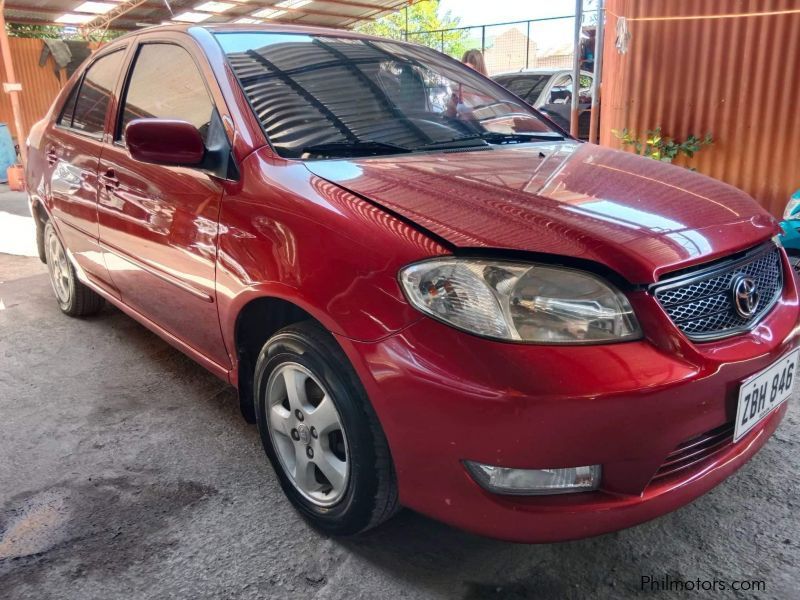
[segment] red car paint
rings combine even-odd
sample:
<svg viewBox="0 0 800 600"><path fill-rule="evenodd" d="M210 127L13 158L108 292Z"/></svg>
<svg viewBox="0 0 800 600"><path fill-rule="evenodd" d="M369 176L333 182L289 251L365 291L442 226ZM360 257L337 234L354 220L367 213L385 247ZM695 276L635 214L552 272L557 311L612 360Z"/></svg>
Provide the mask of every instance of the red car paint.
<svg viewBox="0 0 800 600"><path fill-rule="evenodd" d="M693 344L677 329L644 286L669 273L705 263L757 245L780 232L776 222L742 192L702 176L642 158L572 141L475 153L439 153L306 163L282 158L272 150L208 28L171 26L125 36L102 49L99 56L121 49L127 64L141 42L164 41L180 45L193 55L224 124L239 171L238 179L226 180L189 168L138 163L111 135L124 79L119 76L106 119L106 133L96 138L76 135L53 124L68 94L65 90L30 135L27 185L33 207L50 215L83 280L107 299L232 385L242 385L236 335L237 319L249 302L266 297L283 299L305 310L333 333L359 374L388 438L403 505L468 530L512 541L553 541L594 535L639 523L679 507L719 483L756 453L784 417L785 404L739 441L674 476L652 480L669 453L682 443L734 419L739 382L798 346L798 293L784 255L785 287L779 303L752 331L715 342ZM544 260L589 268L625 284L645 337L639 341L592 346L540 346L489 341L456 330L424 316L409 305L396 279L400 268L419 260L461 251ZM478 486L463 467L463 459L526 469L603 464L601 490L560 496L518 497L493 495ZM82 183L69 193L51 188L51 174L56 162L72 164ZM275 31L326 32L280 25Z"/></svg>

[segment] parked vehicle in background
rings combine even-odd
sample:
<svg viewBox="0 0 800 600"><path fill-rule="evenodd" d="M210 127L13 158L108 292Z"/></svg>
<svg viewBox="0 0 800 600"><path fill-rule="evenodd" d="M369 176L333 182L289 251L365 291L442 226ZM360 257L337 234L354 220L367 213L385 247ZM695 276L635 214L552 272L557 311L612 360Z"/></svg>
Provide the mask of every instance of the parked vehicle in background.
<svg viewBox="0 0 800 600"><path fill-rule="evenodd" d="M491 78L547 116L566 131L570 131L570 120L573 84L572 80L573 76L571 70L539 68L541 69L529 69L495 75ZM593 78L592 72L582 71L580 79L579 100L579 117L578 138L586 140L589 136L591 112L591 93Z"/></svg>
<svg viewBox="0 0 800 600"><path fill-rule="evenodd" d="M793 195L787 204L781 224L783 232L780 239L788 255L790 261L796 273L800 273L800 189L793 194Z"/></svg>
<svg viewBox="0 0 800 600"><path fill-rule="evenodd" d="M87 317L109 301L238 389L242 413L257 424L264 449L289 500L313 525L331 534L353 534L379 524L402 505L477 533L518 541L555 541L590 536L641 523L687 503L717 485L751 458L774 432L786 412L798 355L798 294L785 253L775 241L779 224L742 191L685 169L575 140L557 130L526 103L469 67L429 48L342 31L287 25L171 25L134 32L104 45L72 79L28 139L27 190L58 306L67 315Z"/></svg>

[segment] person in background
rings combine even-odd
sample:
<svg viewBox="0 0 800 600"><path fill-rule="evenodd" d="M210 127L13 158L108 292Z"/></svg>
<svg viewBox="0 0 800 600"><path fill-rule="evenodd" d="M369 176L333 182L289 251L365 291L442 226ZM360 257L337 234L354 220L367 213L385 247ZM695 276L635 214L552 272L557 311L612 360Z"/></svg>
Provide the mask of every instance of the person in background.
<svg viewBox="0 0 800 600"><path fill-rule="evenodd" d="M444 114L449 117L456 118L464 121L493 119L498 116L496 112L482 110L489 98L483 97L471 91L469 87L459 84L450 97ZM500 127L495 131L509 133L533 133L543 131L547 131L547 127L539 119L521 119L513 116L506 120L505 124L501 124L495 119L497 123L494 127ZM465 52L460 62L485 76L488 76L483 55L479 49L473 49Z"/></svg>
<svg viewBox="0 0 800 600"><path fill-rule="evenodd" d="M483 75L488 76L483 55L481 51L477 49L472 49L465 52L462 57L461 62L477 71Z"/></svg>
<svg viewBox="0 0 800 600"><path fill-rule="evenodd" d="M449 100L445 113L448 117L468 118L472 111L465 105L461 85L459 85L457 90L454 91ZM462 57L461 62L469 67L485 76L488 76L482 52L477 49L466 50Z"/></svg>

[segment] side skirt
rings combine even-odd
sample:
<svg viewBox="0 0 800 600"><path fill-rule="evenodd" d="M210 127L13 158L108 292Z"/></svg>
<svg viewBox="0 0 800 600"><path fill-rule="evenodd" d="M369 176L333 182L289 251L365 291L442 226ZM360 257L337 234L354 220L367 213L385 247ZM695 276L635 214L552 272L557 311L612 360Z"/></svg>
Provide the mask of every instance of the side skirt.
<svg viewBox="0 0 800 600"><path fill-rule="evenodd" d="M231 383L231 370L217 363L184 342L171 333L126 304L93 282L73 259L72 263L81 282L89 287L119 309L160 337L165 341L188 356L224 381Z"/></svg>

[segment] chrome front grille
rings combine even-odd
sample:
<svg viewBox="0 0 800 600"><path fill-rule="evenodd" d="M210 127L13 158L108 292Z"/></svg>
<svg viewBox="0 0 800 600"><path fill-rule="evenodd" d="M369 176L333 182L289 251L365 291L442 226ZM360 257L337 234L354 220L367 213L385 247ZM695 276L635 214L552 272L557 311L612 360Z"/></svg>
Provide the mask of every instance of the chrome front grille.
<svg viewBox="0 0 800 600"><path fill-rule="evenodd" d="M691 340L704 341L721 338L750 329L775 305L783 288L783 271L780 250L771 243L755 249L740 258L724 262L655 284L650 290L671 319ZM751 317L742 316L734 307L734 284L741 276L749 278L754 282L758 297L757 309Z"/></svg>

